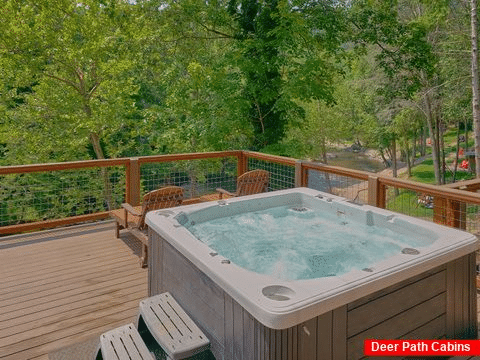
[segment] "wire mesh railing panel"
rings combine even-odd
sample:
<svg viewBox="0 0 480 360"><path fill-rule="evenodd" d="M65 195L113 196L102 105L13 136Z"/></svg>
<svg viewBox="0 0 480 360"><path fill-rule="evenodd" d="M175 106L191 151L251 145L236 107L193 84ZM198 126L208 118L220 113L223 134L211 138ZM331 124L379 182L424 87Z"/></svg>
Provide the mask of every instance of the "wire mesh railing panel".
<svg viewBox="0 0 480 360"><path fill-rule="evenodd" d="M433 216L434 198L432 195L425 193L419 193L415 191L407 189L394 187L387 187L386 192L386 209L407 215L420 218L426 220L433 221Z"/></svg>
<svg viewBox="0 0 480 360"><path fill-rule="evenodd" d="M480 236L480 207L479 205L469 204L464 204L465 223L465 227L464 229L469 232L478 236Z"/></svg>
<svg viewBox="0 0 480 360"><path fill-rule="evenodd" d="M268 191L272 191L293 188L295 187L295 167L290 165L276 163L254 158L248 157L248 171L259 169L265 170L270 173L270 177L269 182Z"/></svg>
<svg viewBox="0 0 480 360"><path fill-rule="evenodd" d="M231 191L235 191L236 186L237 168L237 157L227 157L225 158L202 160L182 160L165 163L150 163L142 164L141 169L141 196L150 191L164 187L173 185L185 188L185 198L193 198L207 194L215 193L216 188L221 188Z"/></svg>
<svg viewBox="0 0 480 360"><path fill-rule="evenodd" d="M308 169L308 186L309 188L325 192L334 195L340 196L359 204L366 204L368 200L368 181L359 180L354 178L312 169Z"/></svg>
<svg viewBox="0 0 480 360"><path fill-rule="evenodd" d="M468 203L430 194L426 192L415 191L398 187L388 186L386 192L386 209L407 215L464 230L476 235L480 235L480 206L472 203Z"/></svg>
<svg viewBox="0 0 480 360"><path fill-rule="evenodd" d="M125 192L125 167L118 166L107 168L92 168L6 175L0 177L0 226L12 225L54 219L60 219L73 216L97 213L120 207L123 201Z"/></svg>
<svg viewBox="0 0 480 360"><path fill-rule="evenodd" d="M444 194L436 188L373 177L366 173L344 171L262 154L246 153L246 164L239 164L237 155L230 152L211 158L197 158L190 160L177 160L182 157L168 156L165 160L161 157L144 158L140 161L140 196L165 186L176 185L185 188L185 198L197 198L203 195L216 193L216 189L221 188L234 193L237 189L238 165L246 166L246 170L264 169L270 173L268 191L294 188L296 183L296 166L303 164L298 175L306 174L308 178L307 187L342 197L360 204L367 204L369 199L369 183L378 188L370 189L371 199L385 205L386 209L441 224L466 230L475 234L480 234L480 205L475 205L474 196L469 204L468 197L462 196L462 201L452 200L457 198L454 193ZM0 175L0 227L100 213L112 209L118 209L126 199L127 187L130 195L139 187L135 167L128 178L131 183L126 185L126 161L121 161L114 166L81 168L47 171L45 166L39 171L4 175ZM205 201L212 197L204 197L198 200ZM304 183L306 179L298 179L300 183ZM384 186L386 190L384 200L383 193ZM199 154L196 156L210 156Z"/></svg>

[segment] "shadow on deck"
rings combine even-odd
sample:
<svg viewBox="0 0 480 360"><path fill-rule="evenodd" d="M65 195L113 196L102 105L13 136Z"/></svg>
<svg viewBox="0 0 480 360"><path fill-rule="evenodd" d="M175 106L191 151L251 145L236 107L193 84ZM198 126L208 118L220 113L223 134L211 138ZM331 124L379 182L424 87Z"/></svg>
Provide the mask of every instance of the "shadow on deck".
<svg viewBox="0 0 480 360"><path fill-rule="evenodd" d="M139 267L138 255L141 250L139 242L125 232L119 240L114 237L114 222L105 222L79 226L10 237L0 238L0 359L48 359L48 353L67 346L87 340L108 330L135 320L139 301L147 296L147 270Z"/></svg>

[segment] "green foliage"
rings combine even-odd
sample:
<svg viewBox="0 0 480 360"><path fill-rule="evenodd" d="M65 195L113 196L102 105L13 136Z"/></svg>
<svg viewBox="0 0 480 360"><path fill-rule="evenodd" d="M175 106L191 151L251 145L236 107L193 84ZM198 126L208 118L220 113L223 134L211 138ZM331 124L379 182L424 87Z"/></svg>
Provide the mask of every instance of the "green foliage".
<svg viewBox="0 0 480 360"><path fill-rule="evenodd" d="M429 159L426 160L412 169L412 180L417 181L424 183L436 184L435 183L435 177L433 171L433 160Z"/></svg>
<svg viewBox="0 0 480 360"><path fill-rule="evenodd" d="M289 120L302 118L303 112L294 100L298 99L305 101L322 99L333 103L333 77L336 71L332 56L339 51L340 26L332 15L340 15L333 3L323 2L321 7L311 6L311 2L301 1L292 2L272 0L265 2L259 2L255 0L230 0L228 10L238 24L238 31L234 35L236 40L235 45L240 54L235 63L245 77L244 97L251 103L248 115L254 126L256 137L256 148L276 143L283 137L286 126ZM326 17L322 10L330 10L330 16Z"/></svg>
<svg viewBox="0 0 480 360"><path fill-rule="evenodd" d="M2 64L5 70L2 74L3 88L11 88L10 105L6 111L6 121L3 125L12 136L5 139L12 159L28 159L30 154L34 155L34 161L68 160L87 157L86 146L91 140L91 133L101 137L123 126L137 110L133 98L138 89L133 76L136 53L141 50L133 28L135 6L120 1L104 4L94 1L76 3L65 0L53 3L49 1L21 2L10 0L2 3L2 12L10 15L1 22L1 33L7 35L0 38ZM22 144L22 150L16 149L15 144ZM5 76L13 72L16 76Z"/></svg>
<svg viewBox="0 0 480 360"><path fill-rule="evenodd" d="M397 139L405 146L424 128L429 117L435 121L432 132L444 125L470 122L471 106L469 63L468 9L457 1L409 0L312 1L308 0L181 0L93 1L5 0L0 7L0 165L96 158L248 148L289 156L319 158L334 144L343 141L357 142L384 151ZM70 194L75 200L67 204L39 192L35 195L27 192L17 197L50 204L43 210L17 204L24 216L10 219L15 222L51 215L42 212L58 207L65 217L77 208L79 213L91 211L76 194ZM192 187L209 182L203 168L233 176L221 162L192 165L174 165L164 171L184 174ZM97 210L105 207L104 201L92 179L91 187ZM53 187L76 181L72 178L55 181L46 177L39 180ZM430 182L430 168L418 167L417 178ZM111 174L105 174L103 183L116 183ZM14 193L7 191L4 195L10 200ZM431 106L428 112L425 103L427 96ZM0 213L9 211L3 204ZM145 184L145 190L157 184Z"/></svg>
<svg viewBox="0 0 480 360"><path fill-rule="evenodd" d="M330 144L334 144L338 139L345 138L350 126L347 121L342 121L342 117L339 113L339 107L332 107L320 101L314 101L307 103L303 103L299 101L299 105L306 111L305 119L301 127L293 126L289 128L284 142L301 157L318 158L320 155L323 160L330 148Z"/></svg>
<svg viewBox="0 0 480 360"><path fill-rule="evenodd" d="M0 196L0 226L66 217L106 211L104 182L98 181L100 170L82 170L9 175L1 177L2 189ZM113 190L112 196L118 208L123 201L125 188L124 172L119 169L113 168L108 171Z"/></svg>
<svg viewBox="0 0 480 360"><path fill-rule="evenodd" d="M438 59L434 54L432 46L428 38L430 29L436 25L431 22L431 13L423 17L410 17L407 11L401 13L402 5L406 7L410 6L409 1L390 1L360 0L353 3L351 14L351 20L354 25L355 40L360 44L377 44L381 50L377 56L377 60L389 78L397 84L396 88L390 87L390 91L397 93L402 93L409 97L413 96L422 86L422 79L418 74L423 73L427 78L433 77ZM434 10L434 14L438 14L438 10Z"/></svg>

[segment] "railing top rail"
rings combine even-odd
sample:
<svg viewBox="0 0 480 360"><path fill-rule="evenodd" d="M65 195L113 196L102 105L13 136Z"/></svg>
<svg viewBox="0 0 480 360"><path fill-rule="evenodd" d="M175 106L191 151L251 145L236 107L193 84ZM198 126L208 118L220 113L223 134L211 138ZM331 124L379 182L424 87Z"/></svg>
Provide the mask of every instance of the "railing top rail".
<svg viewBox="0 0 480 360"><path fill-rule="evenodd" d="M325 171L329 173L333 173L337 175L350 177L366 181L371 176L375 176L375 173L373 173L357 170L328 165L320 163L308 161L302 161L302 166L308 169L318 170L321 171Z"/></svg>
<svg viewBox="0 0 480 360"><path fill-rule="evenodd" d="M480 188L480 179L476 178L477 179L465 180L459 181L454 183L443 185L443 187L445 187L455 189L467 190L472 191L476 190Z"/></svg>
<svg viewBox="0 0 480 360"><path fill-rule="evenodd" d="M385 176L378 176L378 174L344 168L308 161L300 161L296 159L250 151L233 150L231 151L224 151L197 153L159 155L130 158L106 159L78 161L58 163L53 163L7 166L0 166L0 175L36 172L42 172L97 167L120 166L129 166L131 160L136 159L139 164L153 162L166 162L186 160L197 160L213 158L232 157L244 156L257 159L281 164L290 166L294 166L300 162L304 168L325 171L338 175L350 177L366 181L370 177L377 177L382 185L401 187L421 193L426 193L457 201L478 204L480 205L480 194L463 190L456 189L454 185L443 186L424 184L412 181ZM473 186L478 183L478 179L469 181L462 182L460 186Z"/></svg>
<svg viewBox="0 0 480 360"><path fill-rule="evenodd" d="M0 166L0 175L14 174L36 172L42 172L62 170L97 167L105 167L112 166L127 165L129 160L128 158L119 158L117 159L110 159L88 160L75 161L71 162L37 164L25 165Z"/></svg>
<svg viewBox="0 0 480 360"><path fill-rule="evenodd" d="M425 184L403 179L383 176L379 176L378 178L381 184L394 187L399 187L422 193L427 193L428 195L437 196L451 200L468 203L480 205L480 193L471 192L464 190L454 189L437 185Z"/></svg>
<svg viewBox="0 0 480 360"><path fill-rule="evenodd" d="M216 152L192 153L183 154L161 155L146 156L138 157L109 159L87 160L74 161L70 162L52 163L22 165L0 166L0 175L14 174L36 172L44 172L62 170L97 167L105 167L123 165L129 166L128 165L131 159L138 159L139 163L158 162L166 162L180 160L185 160L202 159L223 157L236 156L240 155L242 151L220 151Z"/></svg>
<svg viewBox="0 0 480 360"><path fill-rule="evenodd" d="M262 160L273 162L286 165L295 166L297 159L274 155L267 154L251 151L241 151L245 156L257 159Z"/></svg>
<svg viewBox="0 0 480 360"><path fill-rule="evenodd" d="M218 151L214 152L190 153L176 154L158 155L137 157L139 163L164 162L178 161L187 160L197 160L214 158L231 157L235 157L240 155L243 151Z"/></svg>

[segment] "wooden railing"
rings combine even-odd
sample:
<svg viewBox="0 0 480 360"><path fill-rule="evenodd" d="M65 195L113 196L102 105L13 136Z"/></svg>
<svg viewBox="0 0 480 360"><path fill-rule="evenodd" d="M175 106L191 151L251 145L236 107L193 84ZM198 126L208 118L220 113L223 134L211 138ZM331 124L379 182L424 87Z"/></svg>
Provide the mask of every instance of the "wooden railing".
<svg viewBox="0 0 480 360"><path fill-rule="evenodd" d="M408 192L412 208L423 206L416 203L417 195L427 195L433 199L433 209L424 210L433 222L466 229L467 215L475 221L477 214L476 206L480 206L480 194L468 190L480 188L477 182L459 183L455 186L436 186L385 176L312 162L248 151L225 151L216 152L150 156L128 158L82 161L48 164L42 164L0 167L0 185L4 177L30 173L42 173L72 171L82 171L88 169L106 169L115 167L124 174L120 182L122 187L118 192L123 193L121 201L125 201L135 205L139 204L144 190L142 186L142 166L160 164L186 164L202 161L211 161L217 159L230 159L234 168L229 176L234 178L249 170L256 168L264 168L273 174L270 190L299 186L311 187L341 195L360 203L364 203L382 208L389 208L399 196L399 191ZM0 226L0 234L10 234L108 218L108 208L103 211L99 211L56 219L43 219ZM158 184L163 184L173 180L166 179L169 175L160 175L161 179L157 179ZM213 174L207 171L200 176L205 178ZM189 196L195 196L194 190Z"/></svg>
<svg viewBox="0 0 480 360"><path fill-rule="evenodd" d="M244 159L243 155L241 151L226 151L222 152L214 152L183 154L151 156L142 157L96 160L81 161L58 163L9 166L0 167L0 184L4 176L32 173L38 174L56 172L60 173L72 170L100 169L105 168L120 167L124 168L125 187L123 201L137 206L140 202L141 197L140 174L140 168L142 164L157 163L170 163L176 161L181 161L210 159L232 157ZM57 219L50 219L3 226L0 226L0 234L9 234L42 229L83 222L103 219L108 218L109 214L108 210L88 214L84 214ZM242 173L244 164L239 159L238 164L242 166L238 168L238 173ZM0 195L7 190L0 185Z"/></svg>

